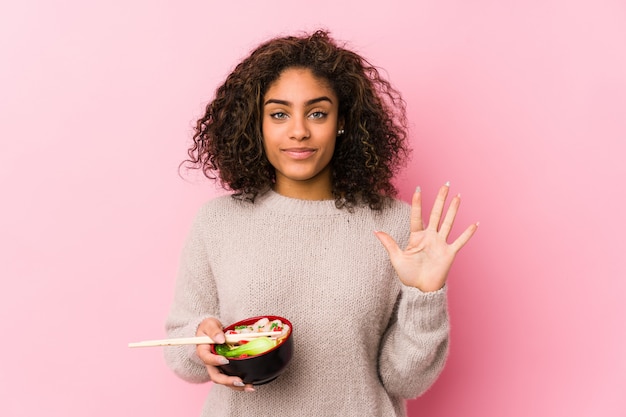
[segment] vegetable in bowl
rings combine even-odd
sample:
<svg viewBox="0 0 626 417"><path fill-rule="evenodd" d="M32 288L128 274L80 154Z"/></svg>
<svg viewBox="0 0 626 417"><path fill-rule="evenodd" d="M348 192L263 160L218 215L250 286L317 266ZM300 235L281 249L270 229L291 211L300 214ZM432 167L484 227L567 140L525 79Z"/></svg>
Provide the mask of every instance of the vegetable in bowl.
<svg viewBox="0 0 626 417"><path fill-rule="evenodd" d="M216 353L227 358L238 358L242 359L262 354L272 349L282 342L290 332L289 326L278 319L271 320L264 316L252 324L234 326L234 329L225 332L228 336L233 334L242 335L250 334L250 340L245 339L235 343L227 343L214 346ZM265 332L282 332L275 337L255 337L255 333L262 333Z"/></svg>

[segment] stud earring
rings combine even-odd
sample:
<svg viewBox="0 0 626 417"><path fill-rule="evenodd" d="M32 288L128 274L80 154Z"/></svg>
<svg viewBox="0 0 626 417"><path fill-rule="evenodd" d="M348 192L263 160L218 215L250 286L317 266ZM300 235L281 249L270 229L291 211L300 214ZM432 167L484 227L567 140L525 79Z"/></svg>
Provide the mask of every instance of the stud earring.
<svg viewBox="0 0 626 417"><path fill-rule="evenodd" d="M344 129L340 129L339 131L338 129L337 135L340 136L344 134L345 133Z"/></svg>

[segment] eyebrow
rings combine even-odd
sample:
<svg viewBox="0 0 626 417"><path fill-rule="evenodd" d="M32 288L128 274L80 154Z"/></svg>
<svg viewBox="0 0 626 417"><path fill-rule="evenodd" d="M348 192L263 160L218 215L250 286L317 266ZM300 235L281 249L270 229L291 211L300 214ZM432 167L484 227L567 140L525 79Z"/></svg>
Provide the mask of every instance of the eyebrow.
<svg viewBox="0 0 626 417"><path fill-rule="evenodd" d="M322 101L327 101L331 103L332 105L333 101L328 97L326 96L323 96L309 100L305 102L305 106L309 106L313 104L315 104ZM272 103L286 106L290 106L293 104L290 102L285 100L273 99L267 99L269 100L265 101L264 105L272 104Z"/></svg>

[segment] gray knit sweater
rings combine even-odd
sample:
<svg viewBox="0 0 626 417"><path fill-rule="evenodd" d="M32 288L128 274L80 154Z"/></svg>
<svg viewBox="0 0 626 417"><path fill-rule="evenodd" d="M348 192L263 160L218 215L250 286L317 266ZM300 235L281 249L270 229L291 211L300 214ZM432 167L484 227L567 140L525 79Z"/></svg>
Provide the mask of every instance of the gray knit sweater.
<svg viewBox="0 0 626 417"><path fill-rule="evenodd" d="M183 251L173 304L165 326L169 337L194 337L198 325L206 317L215 316L225 325L251 316L278 315L290 319L294 329L294 356L285 373L272 382L257 387L256 392L236 392L217 383L210 388L202 416L262 416L281 417L304 416L405 416L404 398L417 397L433 383L444 366L448 345L448 320L445 289L428 294L402 285L395 274L386 252L372 231L385 230L402 246L406 244L409 230L409 205L398 200L380 213L365 207L357 208L353 213L335 208L334 201L312 201L293 199L269 191L252 203L225 196L210 201L199 211ZM207 382L208 375L193 346L165 347L166 361L176 374L189 382Z"/></svg>

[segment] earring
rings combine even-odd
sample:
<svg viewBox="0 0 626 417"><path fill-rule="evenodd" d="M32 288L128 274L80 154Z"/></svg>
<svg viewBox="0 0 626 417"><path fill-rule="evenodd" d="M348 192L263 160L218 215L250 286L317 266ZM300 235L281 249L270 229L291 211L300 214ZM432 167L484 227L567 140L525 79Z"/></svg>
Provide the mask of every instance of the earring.
<svg viewBox="0 0 626 417"><path fill-rule="evenodd" d="M344 129L340 129L339 131L338 129L337 135L340 136L344 134L345 133Z"/></svg>

